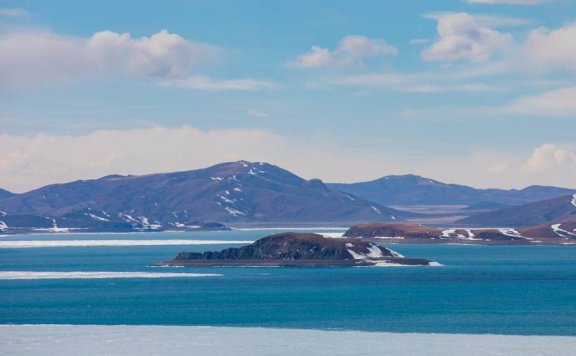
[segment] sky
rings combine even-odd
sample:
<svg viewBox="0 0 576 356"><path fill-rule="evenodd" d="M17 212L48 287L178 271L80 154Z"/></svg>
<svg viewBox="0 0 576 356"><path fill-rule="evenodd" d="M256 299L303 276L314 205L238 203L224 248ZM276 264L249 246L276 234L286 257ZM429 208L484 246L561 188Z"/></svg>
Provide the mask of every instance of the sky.
<svg viewBox="0 0 576 356"><path fill-rule="evenodd" d="M329 0L225 1L221 0L109 1L0 1L0 187L16 192L24 192L47 184L96 178L110 174L141 174L199 169L224 161L246 160L271 162L308 179L317 177L329 182L365 181L392 174L417 174L449 183L467 184L476 187L521 188L531 185L552 185L576 188L576 0L459 0L347 1Z"/></svg>

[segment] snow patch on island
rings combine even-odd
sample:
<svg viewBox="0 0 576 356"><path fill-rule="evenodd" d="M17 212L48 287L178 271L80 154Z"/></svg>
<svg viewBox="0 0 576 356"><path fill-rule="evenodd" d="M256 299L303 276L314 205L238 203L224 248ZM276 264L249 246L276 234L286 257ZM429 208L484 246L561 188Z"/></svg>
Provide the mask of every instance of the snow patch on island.
<svg viewBox="0 0 576 356"><path fill-rule="evenodd" d="M571 237L576 237L576 233L573 233L568 231L561 228L561 224L552 224L551 227L554 233L559 236L564 238Z"/></svg>

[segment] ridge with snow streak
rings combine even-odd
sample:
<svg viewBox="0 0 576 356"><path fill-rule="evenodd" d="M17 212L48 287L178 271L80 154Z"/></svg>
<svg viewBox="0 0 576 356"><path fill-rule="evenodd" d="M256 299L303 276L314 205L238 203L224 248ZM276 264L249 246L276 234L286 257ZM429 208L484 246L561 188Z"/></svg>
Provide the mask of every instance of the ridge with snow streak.
<svg viewBox="0 0 576 356"><path fill-rule="evenodd" d="M29 192L0 199L0 210L14 216L30 215L54 218L58 227L67 228L84 228L88 225L98 229L142 229L148 231L174 229L194 226L198 222L216 221L223 223L325 222L353 223L364 220L389 221L395 219L402 220L412 214L396 210L330 189L319 179L305 180L277 166L260 162L239 161L219 164L208 168L182 172L136 176L125 176L113 175L94 180L83 180L62 184L51 185ZM55 228L48 219L42 228ZM10 226L10 222L0 219Z"/></svg>

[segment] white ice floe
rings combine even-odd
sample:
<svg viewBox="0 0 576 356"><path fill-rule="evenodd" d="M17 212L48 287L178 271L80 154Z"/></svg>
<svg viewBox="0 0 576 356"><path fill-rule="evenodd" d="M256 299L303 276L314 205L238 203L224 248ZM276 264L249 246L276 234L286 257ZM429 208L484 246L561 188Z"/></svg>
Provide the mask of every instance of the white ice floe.
<svg viewBox="0 0 576 356"><path fill-rule="evenodd" d="M163 326L141 325L136 326L118 325L0 325L0 355L79 355L83 354L104 355L182 355L192 353L196 355L233 356L359 355L445 356L450 355L482 356L487 355L514 356L571 355L576 348L576 336L503 335L475 334L367 332L348 330L325 330L252 327Z"/></svg>
<svg viewBox="0 0 576 356"><path fill-rule="evenodd" d="M562 237L576 237L576 233L571 232L563 229L561 228L561 224L552 224L551 227L554 233L559 236Z"/></svg>
<svg viewBox="0 0 576 356"><path fill-rule="evenodd" d="M254 242L250 240L239 241L233 240L47 240L6 241L0 241L0 248L39 248L62 247L99 247L122 246L162 246L185 245L206 245L229 244L248 244Z"/></svg>
<svg viewBox="0 0 576 356"><path fill-rule="evenodd" d="M14 280L59 279L100 279L123 278L183 278L206 277L210 277L223 276L220 274L210 274L188 273L165 273L143 272L44 272L22 271L0 271L0 280Z"/></svg>

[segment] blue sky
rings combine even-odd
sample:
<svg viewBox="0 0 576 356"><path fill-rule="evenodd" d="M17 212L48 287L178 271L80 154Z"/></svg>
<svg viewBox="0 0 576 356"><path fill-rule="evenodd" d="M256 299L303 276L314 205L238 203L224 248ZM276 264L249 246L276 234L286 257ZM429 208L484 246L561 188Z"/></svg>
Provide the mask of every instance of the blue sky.
<svg viewBox="0 0 576 356"><path fill-rule="evenodd" d="M360 181L390 174L414 173L445 181L484 187L522 187L536 183L575 187L576 169L576 44L576 2L567 0L408 0L400 2L364 1L359 4L348 1L0 1L0 186L20 192L53 182L92 178L112 173L134 174L200 168L220 161L241 159L271 161L307 178L319 177L329 181Z"/></svg>

